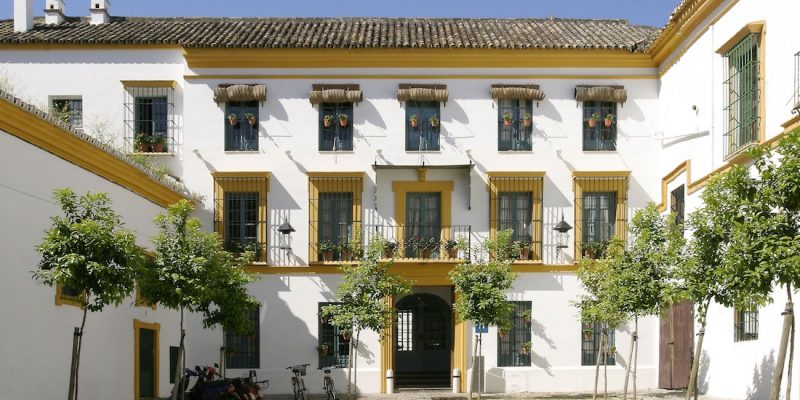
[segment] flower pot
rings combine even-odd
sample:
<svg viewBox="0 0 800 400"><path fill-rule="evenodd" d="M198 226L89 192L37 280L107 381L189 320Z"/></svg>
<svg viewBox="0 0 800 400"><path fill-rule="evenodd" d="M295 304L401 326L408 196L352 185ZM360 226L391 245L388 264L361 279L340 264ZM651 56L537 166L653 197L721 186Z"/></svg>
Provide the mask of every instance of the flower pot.
<svg viewBox="0 0 800 400"><path fill-rule="evenodd" d="M384 249L384 258L388 259L392 259L394 256L394 249L392 249L386 248L388 249Z"/></svg>
<svg viewBox="0 0 800 400"><path fill-rule="evenodd" d="M348 249L345 249L341 250L341 261L351 261L352 257L352 251L351 251Z"/></svg>
<svg viewBox="0 0 800 400"><path fill-rule="evenodd" d="M508 336L508 331L504 330L498 330L498 333L499 337L504 338Z"/></svg>
<svg viewBox="0 0 800 400"><path fill-rule="evenodd" d="M511 126L512 124L512 120L504 120L504 126Z"/></svg>
<svg viewBox="0 0 800 400"><path fill-rule="evenodd" d="M347 331L342 331L340 334L343 340L345 341L349 341L351 336L351 332Z"/></svg>
<svg viewBox="0 0 800 400"><path fill-rule="evenodd" d="M457 258L458 256L458 248L447 249L448 255L448 257L451 259Z"/></svg>
<svg viewBox="0 0 800 400"><path fill-rule="evenodd" d="M519 258L522 260L528 260L529 258L530 253L530 249L526 249L522 248L524 249L520 249L519 254Z"/></svg>
<svg viewBox="0 0 800 400"><path fill-rule="evenodd" d="M589 127L592 128L596 127L596 123L597 123L596 119L592 118L591 118L587 120L587 122Z"/></svg>
<svg viewBox="0 0 800 400"><path fill-rule="evenodd" d="M527 346L522 346L521 349L521 353L526 355L530 353L531 348Z"/></svg>
<svg viewBox="0 0 800 400"><path fill-rule="evenodd" d="M255 126L257 122L257 119L254 117L250 117L252 118L248 118L248 122L250 125L251 126Z"/></svg>
<svg viewBox="0 0 800 400"><path fill-rule="evenodd" d="M605 118L604 121L604 126L607 127L611 127L613 124L613 119L609 118Z"/></svg>
<svg viewBox="0 0 800 400"><path fill-rule="evenodd" d="M322 346L318 348L318 350L319 354L324 355L328 355L330 349L326 346Z"/></svg>
<svg viewBox="0 0 800 400"><path fill-rule="evenodd" d="M330 120L324 119L323 122L323 127L326 128L330 128L332 124L332 121Z"/></svg>
<svg viewBox="0 0 800 400"><path fill-rule="evenodd" d="M423 258L431 258L432 250L433 249L421 249L420 252L420 257Z"/></svg>
<svg viewBox="0 0 800 400"><path fill-rule="evenodd" d="M349 120L340 118L339 121L340 128L341 127L346 127L348 123L348 121Z"/></svg>
<svg viewBox="0 0 800 400"><path fill-rule="evenodd" d="M328 262L328 261L332 261L333 257L333 251L322 251L323 261Z"/></svg>
<svg viewBox="0 0 800 400"><path fill-rule="evenodd" d="M431 127L435 127L434 128L439 126L439 121L437 120L434 120L430 121L430 123Z"/></svg>
<svg viewBox="0 0 800 400"><path fill-rule="evenodd" d="M140 153L145 153L150 152L150 146L148 143L144 142L141 142L137 144L137 146L136 151Z"/></svg>
<svg viewBox="0 0 800 400"><path fill-rule="evenodd" d="M418 120L410 120L410 123L412 128L417 128L418 126L418 122L419 124Z"/></svg>
<svg viewBox="0 0 800 400"><path fill-rule="evenodd" d="M165 152L164 150L165 146L163 142L159 143L156 143L152 145L153 152L157 153L161 153Z"/></svg>
<svg viewBox="0 0 800 400"><path fill-rule="evenodd" d="M320 323L324 325L328 325L330 322L330 317L320 317Z"/></svg>
<svg viewBox="0 0 800 400"><path fill-rule="evenodd" d="M527 128L531 126L532 122L532 119L528 118L524 119L523 120L523 126Z"/></svg>

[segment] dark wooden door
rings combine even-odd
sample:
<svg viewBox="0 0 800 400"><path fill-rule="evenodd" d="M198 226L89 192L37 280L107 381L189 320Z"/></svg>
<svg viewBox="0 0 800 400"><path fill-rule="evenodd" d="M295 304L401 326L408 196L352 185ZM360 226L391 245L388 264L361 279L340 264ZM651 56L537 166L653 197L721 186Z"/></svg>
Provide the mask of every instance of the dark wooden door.
<svg viewBox="0 0 800 400"><path fill-rule="evenodd" d="M155 389L156 346L156 331L144 328L140 328L138 333L139 335L139 354L136 356L140 359L138 364L139 368L138 374L139 378L139 399L147 399L156 398Z"/></svg>
<svg viewBox="0 0 800 400"><path fill-rule="evenodd" d="M659 367L659 388L668 389L687 389L693 354L694 324L693 304L689 302L681 302L670 307L661 315L660 324Z"/></svg>
<svg viewBox="0 0 800 400"><path fill-rule="evenodd" d="M396 305L398 316L395 328L395 379L397 387L448 387L450 383L452 324L451 317L452 313L447 302L435 295L419 293L407 296L398 301Z"/></svg>

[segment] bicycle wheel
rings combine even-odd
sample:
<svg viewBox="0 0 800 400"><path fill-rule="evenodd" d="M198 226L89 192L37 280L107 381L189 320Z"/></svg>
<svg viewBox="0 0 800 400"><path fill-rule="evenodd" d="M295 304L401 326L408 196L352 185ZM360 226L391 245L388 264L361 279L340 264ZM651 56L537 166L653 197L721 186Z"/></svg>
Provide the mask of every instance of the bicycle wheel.
<svg viewBox="0 0 800 400"><path fill-rule="evenodd" d="M299 384L295 377L292 382L293 390L293 399L296 400L300 400L300 396L299 398L300 393Z"/></svg>
<svg viewBox="0 0 800 400"><path fill-rule="evenodd" d="M306 390L303 379L301 378L299 381L300 391L300 395L299 400L306 400Z"/></svg>
<svg viewBox="0 0 800 400"><path fill-rule="evenodd" d="M326 384L327 400L336 400L336 394L333 380L330 378L326 378Z"/></svg>

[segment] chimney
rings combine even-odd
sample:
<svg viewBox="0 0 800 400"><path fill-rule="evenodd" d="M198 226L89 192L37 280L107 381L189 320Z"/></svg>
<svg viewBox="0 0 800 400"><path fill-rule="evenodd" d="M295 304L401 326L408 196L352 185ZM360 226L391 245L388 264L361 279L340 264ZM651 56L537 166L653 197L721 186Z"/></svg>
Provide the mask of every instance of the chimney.
<svg viewBox="0 0 800 400"><path fill-rule="evenodd" d="M45 11L45 24L61 24L65 20L64 11L64 0L47 0L46 3L44 13Z"/></svg>
<svg viewBox="0 0 800 400"><path fill-rule="evenodd" d="M33 0L14 0L14 32L26 32L33 28Z"/></svg>
<svg viewBox="0 0 800 400"><path fill-rule="evenodd" d="M90 0L91 25L94 25L98 24L102 24L110 22L110 16L109 12L110 2L109 0Z"/></svg>

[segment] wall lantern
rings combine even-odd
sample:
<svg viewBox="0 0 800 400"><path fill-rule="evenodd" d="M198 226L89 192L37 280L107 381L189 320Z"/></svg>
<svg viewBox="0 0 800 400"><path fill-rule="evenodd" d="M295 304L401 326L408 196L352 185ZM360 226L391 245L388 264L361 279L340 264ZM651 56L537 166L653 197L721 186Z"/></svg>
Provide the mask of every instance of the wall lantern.
<svg viewBox="0 0 800 400"><path fill-rule="evenodd" d="M291 251L291 233L296 231L286 219L283 224L278 228L280 234L279 239L279 248L282 250L287 250Z"/></svg>
<svg viewBox="0 0 800 400"><path fill-rule="evenodd" d="M553 229L557 232L556 237L556 249L563 249L568 247L569 237L568 233L572 228L564 219L563 213L562 215L562 219Z"/></svg>

